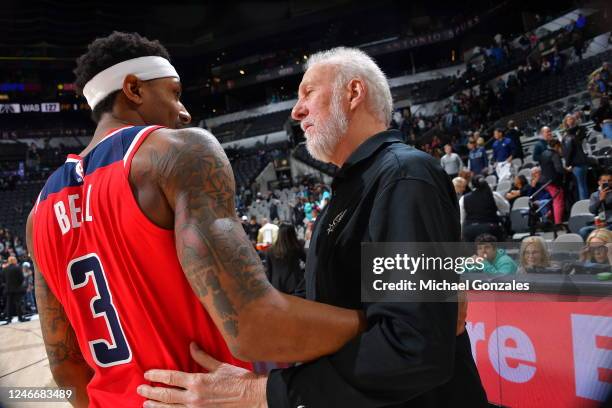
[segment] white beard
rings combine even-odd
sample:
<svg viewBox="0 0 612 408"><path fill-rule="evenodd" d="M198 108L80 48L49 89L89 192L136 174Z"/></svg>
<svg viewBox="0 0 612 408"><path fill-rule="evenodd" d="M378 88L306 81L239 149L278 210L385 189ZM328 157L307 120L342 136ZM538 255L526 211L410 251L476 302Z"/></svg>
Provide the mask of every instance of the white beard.
<svg viewBox="0 0 612 408"><path fill-rule="evenodd" d="M330 118L326 121L315 120L313 127L317 129L316 134L312 129L306 137L306 147L311 156L316 159L323 162L330 162L338 144L348 129L348 120L347 116L342 110L340 104L340 98L334 93L332 103L330 110Z"/></svg>

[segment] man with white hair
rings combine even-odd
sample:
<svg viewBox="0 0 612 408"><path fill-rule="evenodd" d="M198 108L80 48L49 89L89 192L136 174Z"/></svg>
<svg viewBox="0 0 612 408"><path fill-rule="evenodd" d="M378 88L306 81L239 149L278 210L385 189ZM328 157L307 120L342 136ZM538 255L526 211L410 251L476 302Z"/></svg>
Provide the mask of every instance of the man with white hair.
<svg viewBox="0 0 612 408"><path fill-rule="evenodd" d="M183 390L144 387L144 395L164 403L146 402L151 407L179 406L184 407L217 406L240 407L448 407L453 406L486 407L487 401L471 352L469 337L463 329L465 310L452 302L361 302L361 242L447 242L460 240L459 211L455 192L448 177L434 158L401 142L401 132L387 129L391 119L392 100L386 76L369 56L357 49L336 48L310 56L300 87L297 101L291 116L300 122L306 138L307 149L316 159L336 164L340 169L332 184L332 198L317 220L311 239L306 268L306 297L311 300L363 311L368 321L368 327L338 351L293 367L273 371L267 376L255 376L243 369L219 362L197 349L193 357L208 370L209 374L192 374L154 370L147 373L147 379L181 387ZM262 378L266 378L265 390L257 387Z"/></svg>

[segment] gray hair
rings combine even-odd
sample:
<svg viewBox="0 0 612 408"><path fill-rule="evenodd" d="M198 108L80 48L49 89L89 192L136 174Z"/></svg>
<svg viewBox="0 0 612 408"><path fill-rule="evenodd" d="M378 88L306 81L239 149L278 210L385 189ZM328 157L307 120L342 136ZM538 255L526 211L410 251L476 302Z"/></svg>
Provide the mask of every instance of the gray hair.
<svg viewBox="0 0 612 408"><path fill-rule="evenodd" d="M388 81L384 73L371 57L364 52L356 48L339 47L315 53L309 57L305 67L307 70L317 64L328 64L338 67L336 81L334 85L335 90L339 90L340 87L346 85L351 80L357 78L365 82L367 89L367 98L366 105L371 112L382 122L388 126L391 122L393 110L393 102Z"/></svg>

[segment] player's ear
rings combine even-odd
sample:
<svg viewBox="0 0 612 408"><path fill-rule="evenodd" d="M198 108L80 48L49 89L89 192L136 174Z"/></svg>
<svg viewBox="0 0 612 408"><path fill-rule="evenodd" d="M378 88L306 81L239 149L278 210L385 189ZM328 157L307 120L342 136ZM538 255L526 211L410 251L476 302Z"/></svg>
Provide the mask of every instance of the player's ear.
<svg viewBox="0 0 612 408"><path fill-rule="evenodd" d="M136 76L130 74L125 77L122 90L127 99L132 102L138 105L142 104L143 101L142 96L142 86L143 82L139 80Z"/></svg>

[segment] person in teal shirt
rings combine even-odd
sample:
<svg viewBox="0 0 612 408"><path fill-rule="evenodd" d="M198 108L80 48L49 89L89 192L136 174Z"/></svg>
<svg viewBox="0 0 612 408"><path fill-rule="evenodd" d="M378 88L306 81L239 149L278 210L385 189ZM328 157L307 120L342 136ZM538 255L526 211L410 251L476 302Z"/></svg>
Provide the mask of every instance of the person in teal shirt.
<svg viewBox="0 0 612 408"><path fill-rule="evenodd" d="M515 274L517 270L517 264L510 256L506 254L505 250L497 247L497 241L496 237L490 234L480 234L475 240L477 254L474 256L484 258L483 264L484 268L480 269L477 267L469 268L469 272L481 272L493 275L504 275Z"/></svg>
<svg viewBox="0 0 612 408"><path fill-rule="evenodd" d="M313 219L313 213L312 215L313 207L314 207L312 202L309 199L304 205L304 210L305 216L308 221L312 221Z"/></svg>

